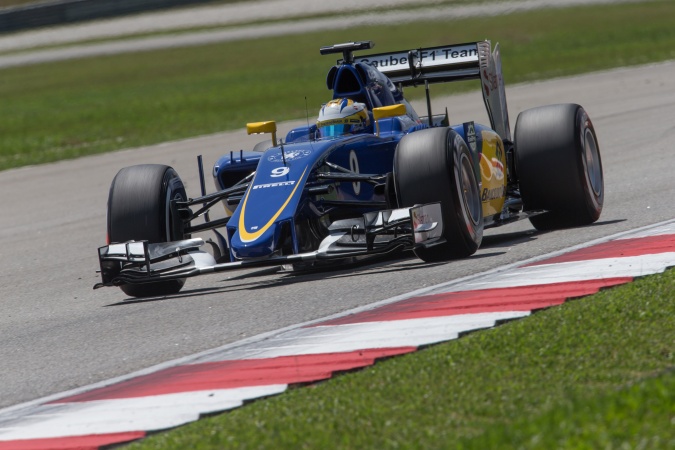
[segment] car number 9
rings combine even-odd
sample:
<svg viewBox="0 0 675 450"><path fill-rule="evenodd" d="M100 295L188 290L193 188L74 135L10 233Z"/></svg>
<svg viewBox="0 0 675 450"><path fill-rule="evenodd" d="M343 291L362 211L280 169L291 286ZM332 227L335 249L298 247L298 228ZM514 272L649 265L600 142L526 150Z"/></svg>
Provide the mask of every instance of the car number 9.
<svg viewBox="0 0 675 450"><path fill-rule="evenodd" d="M290 169L289 167L280 167L273 169L271 172L271 177L280 177L285 175L289 173Z"/></svg>

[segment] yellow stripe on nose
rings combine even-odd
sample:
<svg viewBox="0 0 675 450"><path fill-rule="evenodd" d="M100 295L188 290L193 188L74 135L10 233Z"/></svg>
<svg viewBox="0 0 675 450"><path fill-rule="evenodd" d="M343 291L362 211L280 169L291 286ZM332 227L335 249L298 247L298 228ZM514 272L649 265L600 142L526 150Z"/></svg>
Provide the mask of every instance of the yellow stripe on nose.
<svg viewBox="0 0 675 450"><path fill-rule="evenodd" d="M244 242L252 242L259 238L264 232L268 230L280 215L293 197L298 187L302 184L302 180L307 170L306 166L299 180L288 197L282 205L267 223L261 228L255 232L250 233L246 230L245 223L245 215L248 197L253 188L250 188L245 197L242 206L242 210L239 218L238 229L241 241Z"/></svg>

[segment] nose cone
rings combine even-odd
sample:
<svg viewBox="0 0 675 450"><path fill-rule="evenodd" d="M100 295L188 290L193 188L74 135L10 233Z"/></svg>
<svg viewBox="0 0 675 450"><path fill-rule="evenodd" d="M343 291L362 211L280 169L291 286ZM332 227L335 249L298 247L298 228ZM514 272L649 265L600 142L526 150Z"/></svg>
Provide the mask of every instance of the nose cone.
<svg viewBox="0 0 675 450"><path fill-rule="evenodd" d="M265 152L256 169L252 182L227 225L230 238L230 248L234 257L238 259L248 259L274 256L285 243L279 239L287 240L281 234L285 234L285 224L292 226L297 209L304 194L304 184L315 162L322 154L308 145L301 145L287 145L284 149L284 158L281 154L282 148L270 148Z"/></svg>
<svg viewBox="0 0 675 450"><path fill-rule="evenodd" d="M278 234L279 224L273 223L263 233L253 241L244 242L239 230L234 233L230 241L230 245L233 255L238 259L250 259L268 257L272 255L277 248Z"/></svg>

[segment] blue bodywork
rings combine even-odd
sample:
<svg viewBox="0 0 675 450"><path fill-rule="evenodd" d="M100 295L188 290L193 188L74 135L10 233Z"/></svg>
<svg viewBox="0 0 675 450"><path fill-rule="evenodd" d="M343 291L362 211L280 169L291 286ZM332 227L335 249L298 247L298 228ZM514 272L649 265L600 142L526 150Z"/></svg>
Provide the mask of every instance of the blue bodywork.
<svg viewBox="0 0 675 450"><path fill-rule="evenodd" d="M254 177L243 196L225 201L231 216L226 228L226 239L221 238L221 245L232 261L296 254L315 250L328 232L328 226L337 220L361 217L364 213L396 207L394 200L386 194L394 189L386 183L387 174L392 173L394 156L397 144L404 135L428 127L388 78L376 69L364 63L344 63L331 68L327 77L327 87L333 91L333 98L348 98L366 104L370 112L370 127L358 134L338 137L322 138L315 125L296 128L288 132L284 144L261 151L245 151L224 155L216 163L213 170L216 186L219 190L227 189L255 171ZM373 108L404 103L407 114L379 120L379 135L376 134L372 114ZM340 179L351 175L372 174L372 179ZM465 125L452 127L466 139ZM480 133L477 132L477 153L481 149Z"/></svg>

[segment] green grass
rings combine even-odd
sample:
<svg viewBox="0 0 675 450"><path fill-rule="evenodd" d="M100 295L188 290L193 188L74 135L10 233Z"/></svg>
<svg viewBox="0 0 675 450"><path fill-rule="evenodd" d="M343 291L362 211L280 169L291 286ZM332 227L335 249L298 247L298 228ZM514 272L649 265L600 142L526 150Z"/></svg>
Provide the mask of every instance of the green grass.
<svg viewBox="0 0 675 450"><path fill-rule="evenodd" d="M671 449L675 448L675 326L675 270L649 277L513 321L490 330L481 331L412 354L383 361L365 370L336 376L329 381L290 391L165 433L156 434L128 448L144 450L155 449L283 448L394 449L440 448L457 449Z"/></svg>
<svg viewBox="0 0 675 450"><path fill-rule="evenodd" d="M501 426L486 431L485 435L459 443L459 447L472 448L575 448L597 449L604 448L643 448L662 449L675 448L675 432L673 432L675 415L675 374L672 369L656 377L640 381L629 387L605 394L576 395L558 405L553 409L533 418L525 417L510 426Z"/></svg>
<svg viewBox="0 0 675 450"><path fill-rule="evenodd" d="M675 58L675 30L671 20L675 15L675 2L659 2L538 11L492 18L410 24L353 30L325 31L320 33L79 60L0 70L0 134L0 170L244 127L247 121L292 119L305 117L305 96L313 117L319 105L330 97L323 80L333 58L320 56L317 49L321 45L357 39L371 39L377 43L376 52L476 40L488 38L501 44L506 82L512 83ZM432 87L435 95L470 89L476 84ZM421 91L411 91L413 97L421 95Z"/></svg>
<svg viewBox="0 0 675 450"><path fill-rule="evenodd" d="M30 52L37 50L45 50L108 42L135 40L141 38L169 36L177 36L196 32L221 31L246 26L285 23L292 21L309 21L315 19L322 19L334 17L335 13L328 13L301 14L289 16L281 16L267 19L247 20L222 24L195 26L163 30L156 30L138 33L122 34L115 36L79 40L67 43L57 43L32 47L27 47L9 50L0 50L0 56L12 55ZM428 9L428 4L412 4L389 6L366 7L359 9L359 15L371 14L380 12L407 11L414 11ZM499 3L509 0L445 0L436 4L436 6L461 5L483 3ZM230 3L241 2L247 0L223 0L219 2L210 2L207 6L222 3Z"/></svg>

